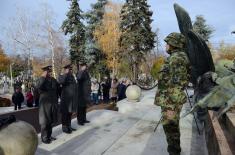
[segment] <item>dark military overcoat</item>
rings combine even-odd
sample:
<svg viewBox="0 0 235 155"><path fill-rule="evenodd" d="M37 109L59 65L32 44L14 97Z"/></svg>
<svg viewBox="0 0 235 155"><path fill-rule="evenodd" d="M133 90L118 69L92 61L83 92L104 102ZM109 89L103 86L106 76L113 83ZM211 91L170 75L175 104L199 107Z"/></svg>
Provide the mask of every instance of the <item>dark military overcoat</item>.
<svg viewBox="0 0 235 155"><path fill-rule="evenodd" d="M38 82L37 87L39 91L40 95L39 102L39 123L42 125L46 125L54 123L56 123L58 119L58 105L59 89L59 85L57 81L53 77L49 78L41 77Z"/></svg>
<svg viewBox="0 0 235 155"><path fill-rule="evenodd" d="M62 85L61 100L60 109L61 113L68 113L77 112L77 93L76 95L77 90L77 86L76 81L72 73L68 73L66 74L60 75L58 79L59 84Z"/></svg>
<svg viewBox="0 0 235 155"><path fill-rule="evenodd" d="M90 103L91 89L91 82L89 74L87 70L83 70L85 71L79 71L77 74L78 90L78 106L81 107L85 107Z"/></svg>

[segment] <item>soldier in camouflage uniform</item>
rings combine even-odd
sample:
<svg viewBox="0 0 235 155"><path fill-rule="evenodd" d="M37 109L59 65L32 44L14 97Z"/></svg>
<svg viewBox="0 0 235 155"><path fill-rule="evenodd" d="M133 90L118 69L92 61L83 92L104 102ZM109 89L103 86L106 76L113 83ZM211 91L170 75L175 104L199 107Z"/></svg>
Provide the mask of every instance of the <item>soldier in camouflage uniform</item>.
<svg viewBox="0 0 235 155"><path fill-rule="evenodd" d="M182 34L173 32L167 36L164 40L167 43L166 48L167 51L170 55L166 60L160 71L159 75L158 84L158 89L156 95L155 101L155 105L161 106L162 114L163 117L162 122L163 127L167 140L168 144L168 148L167 148L169 155L180 155L181 150L180 145L179 117L182 106L187 100L186 94L184 92L184 88L188 85L189 81L189 61L187 56L184 50L185 42L185 38Z"/></svg>

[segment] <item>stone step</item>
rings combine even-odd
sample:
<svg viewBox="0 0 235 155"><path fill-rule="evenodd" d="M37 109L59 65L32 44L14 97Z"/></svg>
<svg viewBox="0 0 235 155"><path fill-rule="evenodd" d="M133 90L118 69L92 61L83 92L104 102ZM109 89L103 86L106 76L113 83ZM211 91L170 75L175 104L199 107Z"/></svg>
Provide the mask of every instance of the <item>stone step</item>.
<svg viewBox="0 0 235 155"><path fill-rule="evenodd" d="M154 111L147 113L140 113L137 115L142 115L142 120L139 120L138 117L129 117L116 112L110 111L100 110L96 110L88 113L88 119L92 121L88 125L80 127L81 126L76 125L76 120L74 119L72 123L73 127L77 128L77 130L71 134L64 134L61 130L61 126L56 126L58 127L53 128L53 136L58 139L50 144L42 144L41 142L38 148L46 151L61 154L66 154L66 152L73 152L74 154L78 153L82 155L99 154L108 154L106 153L111 147L113 143L114 147L121 137L126 137L133 140L137 140L138 134L142 138L141 143L145 144L153 133L154 127L156 125L156 121L161 118L157 118L157 113ZM147 121L150 118L156 118L155 122L151 121L153 120ZM138 149L144 150L144 146ZM136 151L136 154L140 154L140 151ZM136 136L129 134L132 133ZM161 146L157 148L162 148ZM122 151L124 148L121 148ZM145 131L149 130L149 132ZM159 144L163 144L161 142Z"/></svg>
<svg viewBox="0 0 235 155"><path fill-rule="evenodd" d="M154 130L157 123L160 118L158 114L154 111L149 110L143 117L126 132L123 136L118 139L116 143L113 144L108 151L102 154L106 155L110 155L108 154L117 155L121 155L119 154L126 155L134 154L137 155L157 155L155 154L164 155L168 155L167 150L167 143L166 141L164 132L161 123L159 126L156 131L155 133ZM159 118L154 120L156 121L149 120L149 118Z"/></svg>
<svg viewBox="0 0 235 155"><path fill-rule="evenodd" d="M52 136L58 139L50 144L44 144L40 142L39 148L49 151L51 151L62 145L67 142L76 137L83 134L88 131L94 129L96 130L99 129L99 126L103 125L110 122L114 117L120 115L116 112L112 111L99 110L95 110L90 112L87 114L87 118L92 122L80 127L77 123L77 120L75 119L72 120L72 127L78 130L75 131L71 134L67 134L62 132L62 127L63 126L59 125L53 128L53 132ZM41 133L37 136L40 138Z"/></svg>

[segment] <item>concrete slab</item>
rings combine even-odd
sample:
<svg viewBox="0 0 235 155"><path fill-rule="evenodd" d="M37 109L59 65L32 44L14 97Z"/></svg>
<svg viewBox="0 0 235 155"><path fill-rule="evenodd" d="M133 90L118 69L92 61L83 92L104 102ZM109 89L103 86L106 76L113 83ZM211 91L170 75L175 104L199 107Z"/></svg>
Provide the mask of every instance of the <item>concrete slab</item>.
<svg viewBox="0 0 235 155"><path fill-rule="evenodd" d="M155 154L167 155L167 142L166 142L164 133L162 129L162 126L160 125L157 131L153 132L158 120L160 119L159 115L154 111L149 111L147 114L134 125L121 137L117 140L117 142L113 144L108 151L102 154L109 155L121 155L119 154L126 155L134 154L141 155L157 155ZM148 118L158 118L157 120L153 121L149 121Z"/></svg>
<svg viewBox="0 0 235 155"><path fill-rule="evenodd" d="M97 110L89 112L87 116L91 123L87 124L84 126L78 126L75 118L72 122L73 127L77 128L78 130L69 135L62 133L61 126L53 127L53 136L57 138L57 140L48 145L40 143L36 155L121 155L128 155L132 154L137 155L167 155L167 144L164 132L161 123L154 133L154 129L161 116L161 112L160 107L153 105L155 93L156 90L142 92L142 96L141 101L136 103L132 103L125 100L118 102L117 107L118 105L119 110L118 112L106 110ZM206 145L205 143L204 134L198 136L192 115L188 115L187 117L181 119L180 123L182 155L207 155ZM190 109L189 105L185 104L181 112L184 113ZM200 125L201 129L204 126Z"/></svg>
<svg viewBox="0 0 235 155"><path fill-rule="evenodd" d="M199 128L199 132L198 132L195 120L192 114L190 114L185 117L180 119L180 123L181 141L181 148L182 150L181 155L208 155L207 145L206 143L204 126L203 125L199 120L196 120ZM181 116L189 111L190 111L191 107L188 102L182 107L181 114ZM200 135L199 133L200 131Z"/></svg>
<svg viewBox="0 0 235 155"><path fill-rule="evenodd" d="M12 107L0 107L0 114L2 114L14 111L14 106L10 106Z"/></svg>

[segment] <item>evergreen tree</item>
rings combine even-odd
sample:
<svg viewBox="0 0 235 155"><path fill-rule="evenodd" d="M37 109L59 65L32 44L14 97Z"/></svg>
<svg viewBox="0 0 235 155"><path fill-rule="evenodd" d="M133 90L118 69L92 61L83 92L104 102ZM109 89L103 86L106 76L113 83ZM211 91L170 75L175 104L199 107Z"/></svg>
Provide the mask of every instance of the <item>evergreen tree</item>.
<svg viewBox="0 0 235 155"><path fill-rule="evenodd" d="M152 13L149 9L150 6L147 4L147 0L126 0L126 1L122 8L121 13L121 19L120 28L122 33L120 38L120 42L121 50L123 50L125 54L123 55L124 59L128 60L130 66L132 66L133 80L136 81L138 73L137 69L139 64L144 58L147 53L151 51L154 47L154 39L155 35L153 31L152 33L151 27L152 19L151 20Z"/></svg>
<svg viewBox="0 0 235 155"><path fill-rule="evenodd" d="M96 27L100 25L101 25L104 13L105 13L105 5L107 4L107 0L98 0L97 3L91 5L91 10L87 12L85 16L87 20L86 39L87 37L86 44L86 54L91 64L92 68L91 72L95 74L96 73L107 74L108 72L108 70L105 61L105 56L99 47L98 48L97 42L94 37L94 32Z"/></svg>
<svg viewBox="0 0 235 155"><path fill-rule="evenodd" d="M213 28L206 24L206 21L202 15L198 15L197 17L196 15L196 19L194 23L193 24L193 30L199 34L203 39L207 41L209 40L211 36L214 31Z"/></svg>
<svg viewBox="0 0 235 155"><path fill-rule="evenodd" d="M85 16L86 16L88 26L87 27L87 35L89 38L89 39L93 40L94 36L93 38L93 33L96 27L102 23L103 16L105 12L105 5L107 4L107 0L98 0L97 3L91 5L91 10L87 12Z"/></svg>
<svg viewBox="0 0 235 155"><path fill-rule="evenodd" d="M82 12L79 6L78 1L79 0L72 0L71 3L69 12L67 14L67 19L63 22L62 27L62 29L65 34L65 35L70 34L69 44L70 46L70 56L71 60L73 63L77 63L81 60L84 60L85 58L85 27L83 23L82 22L83 19Z"/></svg>

